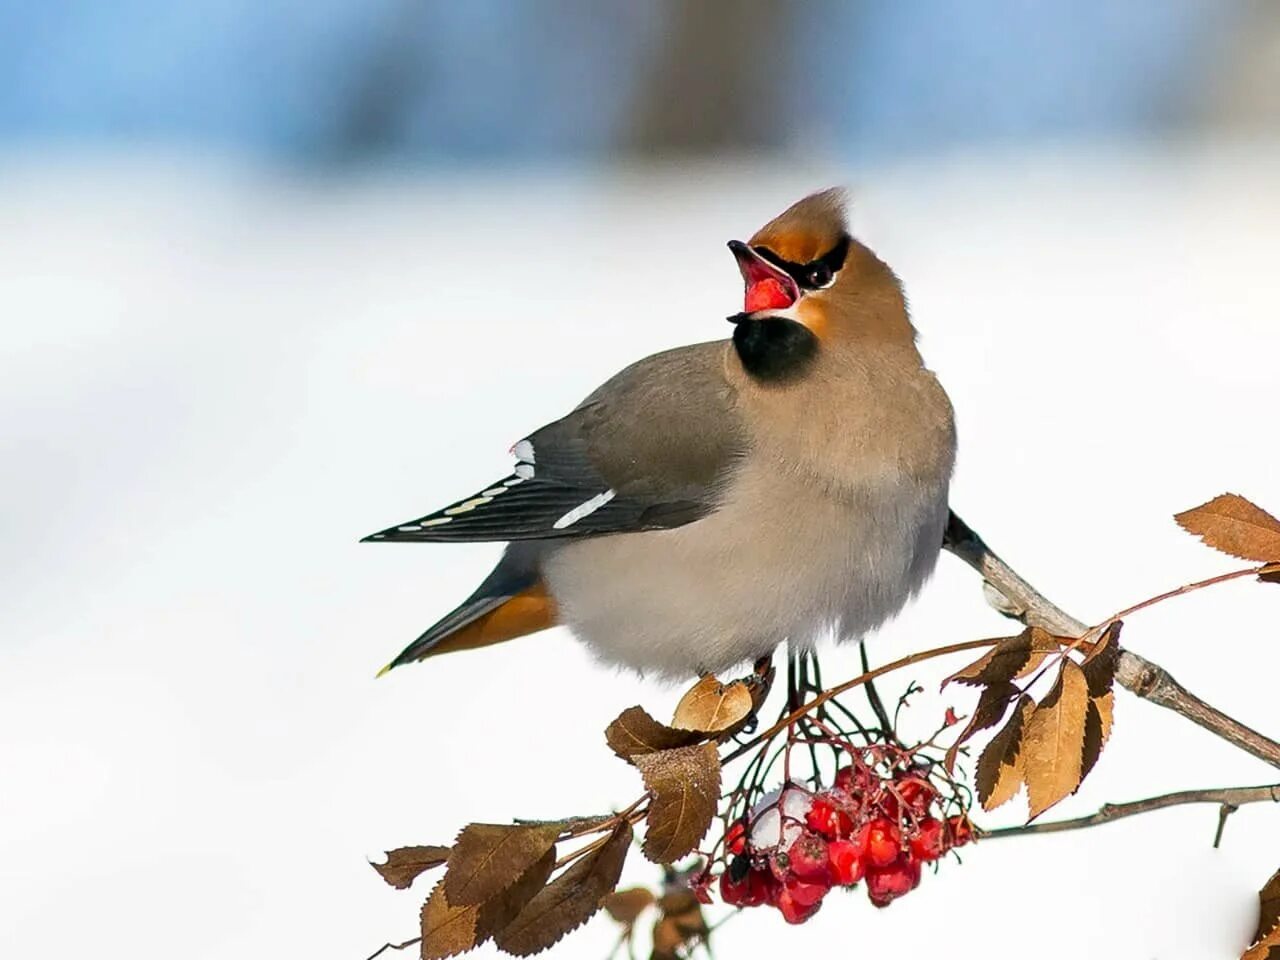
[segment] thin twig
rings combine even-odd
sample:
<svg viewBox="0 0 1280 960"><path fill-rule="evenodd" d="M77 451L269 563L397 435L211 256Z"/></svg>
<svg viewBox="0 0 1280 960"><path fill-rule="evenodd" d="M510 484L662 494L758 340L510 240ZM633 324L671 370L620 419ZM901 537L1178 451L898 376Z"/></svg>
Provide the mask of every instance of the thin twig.
<svg viewBox="0 0 1280 960"><path fill-rule="evenodd" d="M386 943L367 958L365 960L374 960L388 950L394 950L399 951L420 943L422 938L419 936L400 943Z"/></svg>
<svg viewBox="0 0 1280 960"><path fill-rule="evenodd" d="M1120 650L1115 679L1125 688L1139 697L1178 713L1243 750L1276 767L1280 767L1280 744L1230 717L1185 689L1165 669L1127 649ZM981 574L987 586L997 594L996 609L1024 623L1042 627L1055 634L1076 637L1083 635L1089 628L1060 609L1036 590L990 549L978 534L952 512L946 534L945 547ZM1180 588L1166 595L1165 599L1187 591ZM1235 573L1219 579L1230 579L1243 573Z"/></svg>
<svg viewBox="0 0 1280 960"><path fill-rule="evenodd" d="M1225 788L1182 791L1131 802L1105 805L1093 814L1072 819L1001 828L982 832L981 839L1008 837L1042 833L1052 833L1091 827L1128 817L1174 806L1197 803L1215 803L1235 807L1248 803L1267 802L1280 802L1280 784L1249 787Z"/></svg>
<svg viewBox="0 0 1280 960"><path fill-rule="evenodd" d="M1218 849L1220 845L1227 819L1240 808L1234 803L1223 803L1220 807L1217 827L1213 842L1213 848Z"/></svg>
<svg viewBox="0 0 1280 960"><path fill-rule="evenodd" d="M909 655L884 665L831 688L786 715L766 731L743 744L721 759L723 765L745 754L766 740L771 738L794 722L820 705L859 685L895 670L937 657L994 645L998 639L980 639L955 643Z"/></svg>

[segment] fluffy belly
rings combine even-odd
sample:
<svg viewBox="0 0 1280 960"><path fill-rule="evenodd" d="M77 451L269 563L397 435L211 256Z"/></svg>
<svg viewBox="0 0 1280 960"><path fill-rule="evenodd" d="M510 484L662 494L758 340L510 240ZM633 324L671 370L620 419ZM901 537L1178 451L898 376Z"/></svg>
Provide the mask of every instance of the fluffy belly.
<svg viewBox="0 0 1280 960"><path fill-rule="evenodd" d="M799 488L782 497L773 476L769 497L753 496L748 478L718 512L681 528L574 541L555 547L543 562L543 572L556 599L562 621L604 661L675 679L709 671L719 673L769 652L784 641L806 646L830 632L840 639L858 638L896 613L931 572L940 548L946 513L946 489L895 484L846 493L837 499Z"/></svg>

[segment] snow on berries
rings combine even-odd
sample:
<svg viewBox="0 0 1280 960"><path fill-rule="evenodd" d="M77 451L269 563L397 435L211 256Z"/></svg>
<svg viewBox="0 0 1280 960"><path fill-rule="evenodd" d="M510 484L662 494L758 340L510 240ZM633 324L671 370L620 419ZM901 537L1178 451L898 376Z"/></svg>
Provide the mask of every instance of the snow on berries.
<svg viewBox="0 0 1280 960"><path fill-rule="evenodd" d="M937 783L935 765L900 748L878 743L851 754L849 763L837 768L830 787L809 787L793 781L760 797L748 812L730 824L724 836L724 870L718 881L721 901L738 907L773 906L788 923L802 923L815 914L832 888L864 885L870 903L882 908L918 887L924 867L973 838L963 801L949 782Z"/></svg>

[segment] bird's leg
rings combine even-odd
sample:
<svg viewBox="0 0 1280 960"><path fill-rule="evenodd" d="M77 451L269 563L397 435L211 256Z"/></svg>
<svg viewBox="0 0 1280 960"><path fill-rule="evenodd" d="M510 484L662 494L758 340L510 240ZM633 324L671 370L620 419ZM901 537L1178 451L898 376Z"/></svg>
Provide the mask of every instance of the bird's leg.
<svg viewBox="0 0 1280 960"><path fill-rule="evenodd" d="M876 715L885 739L889 740L893 738L893 727L886 709L872 681L868 680L863 685L871 707ZM871 672L865 642L861 642L859 648L862 668L864 673Z"/></svg>

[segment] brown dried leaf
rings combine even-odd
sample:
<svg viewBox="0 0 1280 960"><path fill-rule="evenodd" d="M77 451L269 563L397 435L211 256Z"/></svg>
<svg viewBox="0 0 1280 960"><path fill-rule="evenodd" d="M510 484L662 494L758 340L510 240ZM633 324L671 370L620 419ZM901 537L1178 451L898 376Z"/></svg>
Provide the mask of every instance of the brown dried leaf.
<svg viewBox="0 0 1280 960"><path fill-rule="evenodd" d="M674 960L682 955L682 949L703 941L710 933L702 912L701 905L691 891L677 889L667 893L658 902L662 912L653 929L653 950L650 960Z"/></svg>
<svg viewBox="0 0 1280 960"><path fill-rule="evenodd" d="M681 948L685 945L685 937L674 918L662 916L655 922L652 934L652 951L650 955L650 960L679 960Z"/></svg>
<svg viewBox="0 0 1280 960"><path fill-rule="evenodd" d="M400 848L386 852L387 860L384 864L370 864L382 877L386 882L397 889L407 889L418 875L447 861L450 851L449 847L429 845Z"/></svg>
<svg viewBox="0 0 1280 960"><path fill-rule="evenodd" d="M1100 697L1090 698L1086 718L1084 740L1082 750L1081 783L1089 775L1100 756L1102 749L1108 740L1111 728L1114 703L1114 693L1109 692Z"/></svg>
<svg viewBox="0 0 1280 960"><path fill-rule="evenodd" d="M646 786L654 795L647 818L647 830L642 850L646 857L658 864L672 864L693 850L705 835L716 812L720 793L720 765L718 751L713 742L634 757L633 761L640 771Z"/></svg>
<svg viewBox="0 0 1280 960"><path fill-rule="evenodd" d="M702 910L702 906L693 892L688 889L677 888L668 891L658 900L658 905L664 916L673 920L688 942L703 937L709 932Z"/></svg>
<svg viewBox="0 0 1280 960"><path fill-rule="evenodd" d="M495 944L505 952L518 956L535 954L552 946L566 934L587 921L599 908L602 900L616 887L632 838L632 828L623 820L599 849L573 863L559 876L535 895L513 921L495 936Z"/></svg>
<svg viewBox="0 0 1280 960"><path fill-rule="evenodd" d="M755 705L747 683L737 680L724 685L712 674L703 677L683 695L675 710L672 724L674 728L695 731L706 734L722 734L744 725L752 714Z"/></svg>
<svg viewBox="0 0 1280 960"><path fill-rule="evenodd" d="M993 737L981 754L976 769L976 783L979 799L984 809L990 811L1002 805L1014 796L1022 783L1022 756L1021 747L1023 732L1028 716L1035 706L1034 701L1030 696L1023 694L1004 728Z"/></svg>
<svg viewBox="0 0 1280 960"><path fill-rule="evenodd" d="M1255 942L1263 940L1268 934L1273 934L1280 930L1280 870L1277 870L1260 890L1259 895L1259 922L1255 936Z"/></svg>
<svg viewBox="0 0 1280 960"><path fill-rule="evenodd" d="M1053 688L1027 719L1022 740L1022 773L1027 786L1030 815L1028 819L1033 819L1076 790L1082 778L1086 721L1090 701L1087 681L1079 665L1069 659L1063 659Z"/></svg>
<svg viewBox="0 0 1280 960"><path fill-rule="evenodd" d="M1118 639L1122 626L1122 621L1115 621L1108 626L1081 665L1087 684L1089 696L1093 698L1101 697L1111 692L1120 654Z"/></svg>
<svg viewBox="0 0 1280 960"><path fill-rule="evenodd" d="M1004 681L986 687L981 694L977 705L966 726L946 752L944 759L945 768L949 773L953 772L959 749L975 734L996 725L1004 718L1010 704L1016 701L1022 690L1010 681Z"/></svg>
<svg viewBox="0 0 1280 960"><path fill-rule="evenodd" d="M690 745L705 739L705 734L691 730L677 730L660 723L653 718L640 706L633 706L622 713L606 728L605 735L609 746L619 757L629 761L638 756Z"/></svg>
<svg viewBox="0 0 1280 960"><path fill-rule="evenodd" d="M1273 563L1280 562L1280 521L1248 500L1236 494L1227 493L1199 506L1176 515L1175 521L1190 533L1200 537L1205 544L1227 554L1247 560Z"/></svg>
<svg viewBox="0 0 1280 960"><path fill-rule="evenodd" d="M1280 960L1280 927L1278 927L1265 937L1248 948L1242 956L1240 960Z"/></svg>
<svg viewBox="0 0 1280 960"><path fill-rule="evenodd" d="M421 957L425 960L438 960L464 952L476 946L476 922L479 911L479 906L458 907L452 906L447 899L444 881L440 880L421 910Z"/></svg>
<svg viewBox="0 0 1280 960"><path fill-rule="evenodd" d="M628 929L647 908L655 903L656 898L650 889L642 887L634 887L612 893L604 898L602 905L614 920Z"/></svg>
<svg viewBox="0 0 1280 960"><path fill-rule="evenodd" d="M509 887L493 898L480 906L476 924L476 944L484 942L508 926L544 887L554 868L556 860L556 852L554 846Z"/></svg>
<svg viewBox="0 0 1280 960"><path fill-rule="evenodd" d="M990 650L977 660L948 677L942 683L943 689L952 682L976 686L985 686L1010 681L1027 675L1039 667L1047 655L1059 649L1059 640L1040 627L1029 627L1017 636L1003 638Z"/></svg>
<svg viewBox="0 0 1280 960"><path fill-rule="evenodd" d="M558 822L536 825L470 824L461 831L450 854L444 880L450 903L458 907L482 904L496 896L514 883L552 848L562 829Z"/></svg>

